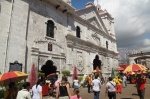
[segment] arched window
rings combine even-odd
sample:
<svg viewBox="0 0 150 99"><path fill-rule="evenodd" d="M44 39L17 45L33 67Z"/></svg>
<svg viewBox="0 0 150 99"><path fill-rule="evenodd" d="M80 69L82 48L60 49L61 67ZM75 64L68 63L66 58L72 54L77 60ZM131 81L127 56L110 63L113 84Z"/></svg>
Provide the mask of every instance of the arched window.
<svg viewBox="0 0 150 99"><path fill-rule="evenodd" d="M106 41L106 47L108 50L108 41Z"/></svg>
<svg viewBox="0 0 150 99"><path fill-rule="evenodd" d="M80 28L78 25L76 28L76 37L80 38L80 31L81 33Z"/></svg>
<svg viewBox="0 0 150 99"><path fill-rule="evenodd" d="M48 20L47 23L47 32L46 36L54 38L54 22L50 20Z"/></svg>

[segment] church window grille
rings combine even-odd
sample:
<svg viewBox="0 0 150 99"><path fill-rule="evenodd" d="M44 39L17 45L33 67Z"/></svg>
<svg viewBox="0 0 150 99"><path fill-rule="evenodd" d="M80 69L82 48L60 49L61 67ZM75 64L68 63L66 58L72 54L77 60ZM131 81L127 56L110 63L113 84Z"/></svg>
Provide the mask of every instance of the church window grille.
<svg viewBox="0 0 150 99"><path fill-rule="evenodd" d="M78 25L76 28L76 37L80 38L80 31L81 33L80 28Z"/></svg>
<svg viewBox="0 0 150 99"><path fill-rule="evenodd" d="M54 22L50 20L48 20L47 25L47 32L46 36L54 38Z"/></svg>
<svg viewBox="0 0 150 99"><path fill-rule="evenodd" d="M108 41L106 41L106 47L108 50Z"/></svg>

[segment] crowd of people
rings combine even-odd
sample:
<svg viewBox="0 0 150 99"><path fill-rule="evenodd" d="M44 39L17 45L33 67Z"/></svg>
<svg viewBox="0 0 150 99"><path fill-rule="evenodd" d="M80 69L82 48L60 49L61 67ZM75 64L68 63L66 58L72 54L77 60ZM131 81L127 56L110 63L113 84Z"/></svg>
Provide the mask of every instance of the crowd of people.
<svg viewBox="0 0 150 99"><path fill-rule="evenodd" d="M73 91L73 95L71 95L70 86L70 84L67 78L67 76L62 76L62 78L60 82L57 75L56 77L56 80L54 84L54 88L56 89L56 93L54 97L53 94L53 88L51 91L52 85L51 87L51 82L46 79L45 83L47 83L49 88L49 99L81 99L83 98L79 95L80 89L80 83L78 79L78 77L75 77L73 81L73 86L74 90ZM43 99L42 90L42 88L43 80L39 79L35 85L31 87L29 82L25 82L22 86L22 88L23 89L19 90L14 82L11 82L9 85L9 89L5 92L5 96L4 99ZM122 87L127 87L127 79L126 75L124 75L120 78L119 76L113 77L115 78L109 77L107 80L105 84L106 84L105 96L108 96L109 99L117 99L117 93L121 94L122 92ZM101 90L101 84L102 86L101 80L99 77L99 75L94 75L94 78L91 77L91 74L90 74L87 79L87 84L88 89L87 92L89 93L93 93L93 95L94 99L99 99ZM136 80L135 82L137 90L138 96L139 94L140 99L144 99L145 89L146 78L145 76L141 74L137 74L135 80Z"/></svg>
<svg viewBox="0 0 150 99"><path fill-rule="evenodd" d="M125 87L123 88L127 87L127 76L125 73L123 76L119 77L120 76L113 77L109 77L107 81L106 86L105 96L108 96L109 99L117 99L116 96L117 93L120 93L121 95L122 91L122 87ZM100 95L99 97L99 94L101 90L101 81L99 80L97 75L95 75L95 79L92 79L91 74L90 74L87 79L88 81L88 93L89 93L93 92L94 94L94 99L99 99ZM134 77L135 82L134 84L136 85L138 96L139 94L140 99L144 99L145 89L146 77L143 75L139 73L139 75L138 73L135 77L134 75L135 79Z"/></svg>
<svg viewBox="0 0 150 99"><path fill-rule="evenodd" d="M43 80L39 79L35 85L31 87L29 82L27 82L23 83L21 91L20 89L19 91L15 82L10 82L9 85L9 89L5 91L4 98L5 99L43 99L42 90ZM79 83L76 77L75 81L74 79L75 83L75 86L73 91L73 95L71 95L70 87L70 83L68 81L67 76L63 76L61 80L62 81L56 80L54 84L56 91L56 95L57 96L53 97L53 90L51 90L52 86L51 87L51 82L49 81L45 81L45 83L50 83L47 85L49 88L49 97L50 95L49 99L82 99L82 98L79 94L79 88L77 84L78 83Z"/></svg>

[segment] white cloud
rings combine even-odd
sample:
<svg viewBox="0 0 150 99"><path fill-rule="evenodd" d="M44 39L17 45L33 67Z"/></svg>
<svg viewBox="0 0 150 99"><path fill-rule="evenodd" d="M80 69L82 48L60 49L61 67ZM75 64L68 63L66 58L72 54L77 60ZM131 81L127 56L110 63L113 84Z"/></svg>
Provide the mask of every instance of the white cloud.
<svg viewBox="0 0 150 99"><path fill-rule="evenodd" d="M96 1L100 4L102 9L106 9L115 19L115 28L118 45L118 47L131 48L131 47L140 49L144 51L146 51L150 50L150 47L147 46L150 45L150 5L150 0L100 0L95 0L94 3L96 3Z"/></svg>
<svg viewBox="0 0 150 99"><path fill-rule="evenodd" d="M150 46L150 39L145 39L144 42L145 47L146 46Z"/></svg>

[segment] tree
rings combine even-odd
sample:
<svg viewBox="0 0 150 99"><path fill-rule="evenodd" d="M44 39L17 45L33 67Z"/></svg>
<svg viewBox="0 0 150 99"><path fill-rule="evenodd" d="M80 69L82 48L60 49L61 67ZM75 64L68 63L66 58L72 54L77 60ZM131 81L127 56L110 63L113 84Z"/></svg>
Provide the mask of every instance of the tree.
<svg viewBox="0 0 150 99"><path fill-rule="evenodd" d="M66 76L70 76L70 71L66 70L64 70L63 69L62 74Z"/></svg>
<svg viewBox="0 0 150 99"><path fill-rule="evenodd" d="M73 75L72 74L73 81L77 76L78 78L77 68L78 67L74 66Z"/></svg>
<svg viewBox="0 0 150 99"><path fill-rule="evenodd" d="M31 88L33 85L37 83L38 78L37 71L34 64L33 64L30 72L29 79L30 84Z"/></svg>

